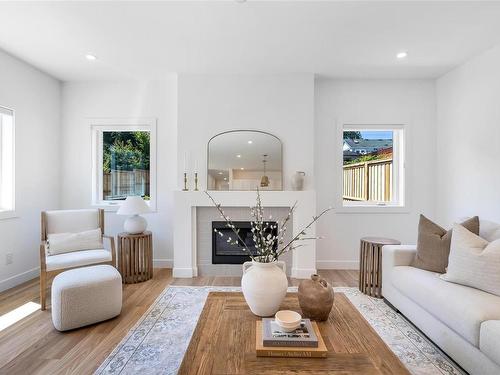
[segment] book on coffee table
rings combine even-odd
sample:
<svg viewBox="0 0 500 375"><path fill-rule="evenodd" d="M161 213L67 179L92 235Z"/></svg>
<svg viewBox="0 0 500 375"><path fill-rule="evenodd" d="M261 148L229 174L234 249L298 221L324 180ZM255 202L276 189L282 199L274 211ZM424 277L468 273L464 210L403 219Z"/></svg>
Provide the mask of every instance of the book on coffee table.
<svg viewBox="0 0 500 375"><path fill-rule="evenodd" d="M274 346L307 347L318 347L318 339L311 324L310 319L302 319L300 326L296 329L294 331L288 332L283 331L273 318L262 318L262 326L263 346L268 347Z"/></svg>
<svg viewBox="0 0 500 375"><path fill-rule="evenodd" d="M321 336L316 322L311 322L312 328L318 340L318 347L301 347L277 346L267 347L263 346L263 321L256 321L256 355L259 357L289 357L310 358L314 357L319 358L326 358L328 354L328 351L324 342Z"/></svg>

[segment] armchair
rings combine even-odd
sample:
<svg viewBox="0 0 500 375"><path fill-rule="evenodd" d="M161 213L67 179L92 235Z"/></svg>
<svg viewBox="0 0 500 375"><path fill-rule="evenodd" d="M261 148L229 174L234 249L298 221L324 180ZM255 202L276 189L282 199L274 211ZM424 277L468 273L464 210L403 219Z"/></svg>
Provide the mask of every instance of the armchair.
<svg viewBox="0 0 500 375"><path fill-rule="evenodd" d="M83 209L81 210L65 210L43 211L41 214L41 233L40 256L40 298L41 310L46 310L46 291L48 282L56 275L66 270L90 265L103 264L109 264L116 267L116 255L114 237L104 235L104 209ZM50 255L48 251L48 235L58 233L74 233L100 228L103 241L101 248L75 251L53 255ZM109 242L109 248L105 248L104 241Z"/></svg>

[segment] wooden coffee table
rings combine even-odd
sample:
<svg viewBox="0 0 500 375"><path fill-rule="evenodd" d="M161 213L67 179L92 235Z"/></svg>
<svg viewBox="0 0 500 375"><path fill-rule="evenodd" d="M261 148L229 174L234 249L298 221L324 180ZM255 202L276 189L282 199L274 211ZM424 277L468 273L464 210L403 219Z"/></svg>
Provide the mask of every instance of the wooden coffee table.
<svg viewBox="0 0 500 375"><path fill-rule="evenodd" d="M326 374L410 374L404 366L350 302L344 294L336 292L334 306L328 321L318 324L329 353L327 358L281 358L257 357L255 353L255 338L256 320L260 319L251 313L241 293L229 292L211 292L208 297L179 370L179 374L287 374L291 373ZM296 293L288 293L281 308L301 312Z"/></svg>

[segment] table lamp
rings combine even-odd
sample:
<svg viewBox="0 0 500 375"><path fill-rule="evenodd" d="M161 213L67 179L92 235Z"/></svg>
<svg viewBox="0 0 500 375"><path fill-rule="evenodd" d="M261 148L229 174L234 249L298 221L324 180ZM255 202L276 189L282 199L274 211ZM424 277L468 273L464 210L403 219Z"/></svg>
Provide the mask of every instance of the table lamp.
<svg viewBox="0 0 500 375"><path fill-rule="evenodd" d="M129 215L124 224L124 229L127 233L132 234L139 234L144 232L147 227L147 223L146 219L139 215L152 212L151 210L144 200L139 196L127 196L126 200L122 204L117 212L118 215Z"/></svg>

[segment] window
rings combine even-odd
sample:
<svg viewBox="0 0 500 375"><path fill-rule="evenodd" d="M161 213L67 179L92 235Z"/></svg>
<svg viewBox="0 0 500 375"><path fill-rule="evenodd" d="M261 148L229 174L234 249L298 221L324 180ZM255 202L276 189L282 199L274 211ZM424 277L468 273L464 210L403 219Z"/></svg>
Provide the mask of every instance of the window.
<svg viewBox="0 0 500 375"><path fill-rule="evenodd" d="M15 155L14 150L14 111L0 106L0 218L12 217L14 215L15 205L15 195L14 184L15 180L14 175L14 159Z"/></svg>
<svg viewBox="0 0 500 375"><path fill-rule="evenodd" d="M93 204L101 206L117 206L128 196L142 196L154 210L155 203L156 127L152 121L137 120L137 122L120 120L111 123L126 122L122 125L101 125L105 121L93 121L92 128L93 152Z"/></svg>
<svg viewBox="0 0 500 375"><path fill-rule="evenodd" d="M345 125L342 130L342 150L341 199L343 207L381 206L404 207L404 127L400 125L386 125L382 126L366 125Z"/></svg>

